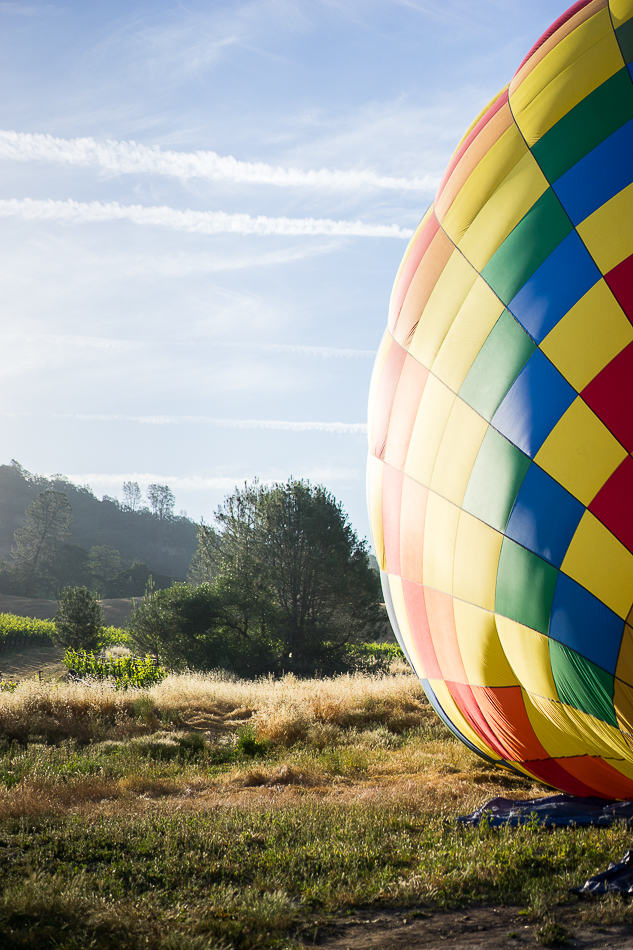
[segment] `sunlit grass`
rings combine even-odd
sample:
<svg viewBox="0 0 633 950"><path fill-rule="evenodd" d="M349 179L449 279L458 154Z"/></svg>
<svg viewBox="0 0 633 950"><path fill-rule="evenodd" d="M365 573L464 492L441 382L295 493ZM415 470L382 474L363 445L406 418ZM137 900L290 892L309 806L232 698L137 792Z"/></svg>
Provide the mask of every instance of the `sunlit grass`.
<svg viewBox="0 0 633 950"><path fill-rule="evenodd" d="M496 831L462 828L453 819L494 796L530 797L548 793L543 786L487 765L452 737L432 711L413 675L402 673L392 676L346 676L328 680L235 681L223 676L175 675L147 691L118 692L101 685L26 682L0 698L0 857L0 945L4 948L153 948L157 950L297 947L333 916L361 906L445 908L477 902L517 904L547 923L569 889L622 853L629 843L626 828L543 831L537 828ZM585 913L604 920L629 918L628 906L608 903Z"/></svg>

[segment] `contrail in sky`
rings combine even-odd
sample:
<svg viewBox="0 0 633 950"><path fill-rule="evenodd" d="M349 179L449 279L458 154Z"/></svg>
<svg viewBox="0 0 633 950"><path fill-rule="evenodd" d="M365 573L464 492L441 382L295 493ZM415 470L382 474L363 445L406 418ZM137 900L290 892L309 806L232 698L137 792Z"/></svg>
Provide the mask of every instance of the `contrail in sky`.
<svg viewBox="0 0 633 950"><path fill-rule="evenodd" d="M206 425L223 428L279 430L302 432L313 431L341 434L362 434L367 432L367 423L359 423L269 420L247 419L229 419L200 416L177 416L165 415L139 416L115 414L55 414L55 418L72 418L81 421L101 421L134 422L149 425L175 425L185 423Z"/></svg>
<svg viewBox="0 0 633 950"><path fill-rule="evenodd" d="M178 348L188 349L206 347L216 350L220 348L241 351L250 350L310 357L344 359L376 359L376 350L331 347L302 344L260 343L240 340L236 341L194 340L144 340L58 334L44 334L18 333L4 334L0 333L0 340L8 344L15 343L30 345L39 343L48 346L74 347L78 348L111 350L154 349L167 347L171 350Z"/></svg>
<svg viewBox="0 0 633 950"><path fill-rule="evenodd" d="M392 238L409 239L413 234L413 230L395 225L378 225L328 219L253 216L246 214L229 214L224 212L186 210L182 211L166 206L121 205L117 202L78 202L72 201L25 199L0 199L0 217L17 216L32 220L47 220L70 224L89 223L125 220L140 225L165 227L175 230L206 234L230 233L244 235L312 236L319 235Z"/></svg>
<svg viewBox="0 0 633 950"><path fill-rule="evenodd" d="M99 167L115 174L139 173L144 174L159 174L184 180L194 178L241 183L266 184L289 187L298 186L328 189L353 190L362 187L406 191L434 191L440 180L428 175L418 178L382 176L368 170L305 170L277 167L265 163L240 161L231 156L221 156L212 151L181 152L162 149L158 146L146 146L130 141L97 141L91 137L64 139L45 134L20 133L8 130L0 130L0 158L22 161L48 161L79 167Z"/></svg>

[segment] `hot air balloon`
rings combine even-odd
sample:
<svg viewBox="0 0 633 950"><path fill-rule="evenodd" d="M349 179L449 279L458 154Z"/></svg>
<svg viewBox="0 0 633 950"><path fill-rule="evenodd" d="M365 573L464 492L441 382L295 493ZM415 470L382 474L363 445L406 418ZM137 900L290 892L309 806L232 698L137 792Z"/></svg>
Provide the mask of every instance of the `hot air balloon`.
<svg viewBox="0 0 633 950"><path fill-rule="evenodd" d="M368 496L374 546L381 567L385 597L395 633L437 713L463 742L488 759L571 794L633 798L633 26L633 0L580 0L558 19L529 52L510 83L473 122L454 153L433 202L409 244L395 282L386 331L377 356L370 394Z"/></svg>

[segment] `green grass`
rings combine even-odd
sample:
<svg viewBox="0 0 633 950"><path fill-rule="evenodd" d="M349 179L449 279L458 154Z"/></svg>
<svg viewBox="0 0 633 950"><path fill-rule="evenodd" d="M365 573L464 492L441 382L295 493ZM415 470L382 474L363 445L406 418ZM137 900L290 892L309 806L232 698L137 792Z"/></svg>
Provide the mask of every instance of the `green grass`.
<svg viewBox="0 0 633 950"><path fill-rule="evenodd" d="M20 742L0 741L0 946L5 950L281 950L309 946L330 922L362 910L370 915L387 908L421 912L484 904L515 906L538 923L537 939L546 946L564 938L557 909L573 900L568 890L621 856L631 842L627 827L543 830L536 826L496 830L458 826L454 818L495 795L531 797L548 792L542 785L490 768L457 742L423 702L413 677L246 683L219 678L179 678L162 683L147 694L62 685L22 684L16 692L0 695L0 710L25 720ZM609 899L573 907L579 924L591 918L603 924L633 920L633 907ZM64 738L63 714L77 722L83 714L102 723L77 739Z"/></svg>
<svg viewBox="0 0 633 950"><path fill-rule="evenodd" d="M126 947L197 946L177 941L197 939L201 946L231 946L243 950L292 946L295 939L342 911L363 906L430 906L444 908L478 902L519 905L543 916L567 895L568 886L584 879L628 846L629 836L625 828L547 831L529 828L497 832L460 828L403 807L338 806L312 800L279 808L240 808L229 805L206 813L22 820L5 822L0 837L4 897L0 909L0 944L5 948L72 948L92 945L107 947L126 929ZM120 924L110 936L98 927L116 919ZM55 905L56 927L48 933L45 924L51 924L51 902ZM68 933L58 932L62 922L68 926Z"/></svg>
<svg viewBox="0 0 633 950"><path fill-rule="evenodd" d="M0 822L0 943L5 950L145 947L165 950L208 947L247 950L296 947L335 916L363 907L423 907L443 909L477 903L518 905L543 921L543 941L558 932L552 914L558 904L569 900L568 891L627 849L631 835L625 827L547 831L534 827L498 830L463 828L452 820L460 808L425 809L392 794L367 802L338 802L311 794L310 784L284 790L284 774L316 776L322 784L342 781L349 790L359 787L379 761L390 755L408 759L427 745L455 745L452 739L429 738L427 729L390 736L375 730L348 736L349 745L315 748L303 742L288 750L259 741L247 726L227 742L211 744L198 733L151 734L120 742L5 745L0 753L0 785L7 793L34 790L38 802L57 791L74 810L73 814L26 814ZM264 785L267 773L274 779L264 798L254 785ZM220 792L209 806L200 795L208 790ZM614 919L630 916L626 905L620 905Z"/></svg>

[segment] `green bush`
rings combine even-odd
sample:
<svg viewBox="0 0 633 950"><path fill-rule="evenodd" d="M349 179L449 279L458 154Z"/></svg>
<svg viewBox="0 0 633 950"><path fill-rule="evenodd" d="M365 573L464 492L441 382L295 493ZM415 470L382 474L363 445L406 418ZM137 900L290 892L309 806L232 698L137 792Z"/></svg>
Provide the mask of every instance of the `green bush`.
<svg viewBox="0 0 633 950"><path fill-rule="evenodd" d="M140 688L147 688L156 683L160 683L167 675L167 671L161 666L155 663L152 657L146 656L142 658L134 656L114 657L101 657L89 652L70 649L65 654L64 663L72 677L79 678L93 678L103 680L113 680L117 689Z"/></svg>
<svg viewBox="0 0 633 950"><path fill-rule="evenodd" d="M272 672L279 672L282 645L270 636L249 638L231 624L230 611L224 609L222 598L212 584L204 584L194 588L187 584L177 583L167 590L149 591L133 611L129 623L129 632L134 643L139 651L148 652L165 662L172 669L191 669L207 671L221 668L245 678L252 678Z"/></svg>
<svg viewBox="0 0 633 950"><path fill-rule="evenodd" d="M103 612L97 595L85 587L64 587L58 599L58 608L55 618L55 640L66 649L92 651L100 646L104 624Z"/></svg>
<svg viewBox="0 0 633 950"><path fill-rule="evenodd" d="M125 629L112 626L107 626L102 629L101 634L100 647L122 646L131 648L133 644L131 636Z"/></svg>
<svg viewBox="0 0 633 950"><path fill-rule="evenodd" d="M259 757L266 757L271 751L271 743L265 740L261 740L257 738L255 730L248 725L241 728L238 733L238 737L235 748L236 753L241 754L246 757L252 758Z"/></svg>
<svg viewBox="0 0 633 950"><path fill-rule="evenodd" d="M376 658L376 660L385 661L389 663L395 660L407 660L398 643L367 643L362 645L363 650L365 654Z"/></svg>

